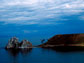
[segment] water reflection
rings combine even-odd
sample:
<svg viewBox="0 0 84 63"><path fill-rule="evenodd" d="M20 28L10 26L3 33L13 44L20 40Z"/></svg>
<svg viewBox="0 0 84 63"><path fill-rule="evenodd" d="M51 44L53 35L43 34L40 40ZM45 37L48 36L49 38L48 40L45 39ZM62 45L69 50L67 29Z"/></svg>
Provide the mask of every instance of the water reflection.
<svg viewBox="0 0 84 63"><path fill-rule="evenodd" d="M52 48L40 48L26 49L8 49L3 51L2 48L0 53L3 53L1 54L0 55L1 57L0 60L1 58L0 63L29 63L27 62L32 63L53 63L51 62L56 63L82 63L80 62L84 63L84 57L83 59L84 56L84 47L56 47ZM78 52L72 52L74 51L80 51ZM3 60L4 58L5 60L6 61ZM82 51L83 51L83 52L79 52Z"/></svg>
<svg viewBox="0 0 84 63"><path fill-rule="evenodd" d="M32 48L25 48L21 49L7 49L5 50L9 52L8 53L15 57L16 56L20 53L23 55L26 55L32 51Z"/></svg>
<svg viewBox="0 0 84 63"><path fill-rule="evenodd" d="M50 49L55 51L58 52L78 52L83 51L84 53L84 47L76 46L67 46L63 47L65 46L59 46L61 47L56 47L46 48L42 48L45 49L50 50Z"/></svg>

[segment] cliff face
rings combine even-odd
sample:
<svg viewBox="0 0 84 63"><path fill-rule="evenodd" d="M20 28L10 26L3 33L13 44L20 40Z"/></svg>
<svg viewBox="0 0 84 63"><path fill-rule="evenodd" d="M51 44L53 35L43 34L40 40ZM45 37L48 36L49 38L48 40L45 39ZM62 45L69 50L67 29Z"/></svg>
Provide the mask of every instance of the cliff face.
<svg viewBox="0 0 84 63"><path fill-rule="evenodd" d="M7 46L6 44L6 48L18 48L19 46L19 42L17 38L15 37L14 37L9 40Z"/></svg>
<svg viewBox="0 0 84 63"><path fill-rule="evenodd" d="M32 47L32 45L29 41L25 40L23 40L20 44L20 48L25 48Z"/></svg>
<svg viewBox="0 0 84 63"><path fill-rule="evenodd" d="M12 37L14 38L11 38L5 48L7 49L12 48L32 48L32 43L28 42L30 41L24 40L23 39L20 43L16 37Z"/></svg>
<svg viewBox="0 0 84 63"><path fill-rule="evenodd" d="M66 46L70 44L79 44L84 43L84 34L66 34L62 35L57 35L51 38L45 43L39 46L48 45L62 45Z"/></svg>

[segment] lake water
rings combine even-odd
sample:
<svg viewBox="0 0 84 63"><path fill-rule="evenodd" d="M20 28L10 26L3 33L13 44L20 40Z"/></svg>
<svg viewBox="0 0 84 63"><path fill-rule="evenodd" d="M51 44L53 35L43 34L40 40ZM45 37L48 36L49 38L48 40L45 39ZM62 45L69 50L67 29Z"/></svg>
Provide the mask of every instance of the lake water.
<svg viewBox="0 0 84 63"><path fill-rule="evenodd" d="M59 51L54 50L56 49L51 49L37 48L30 49L26 50L27 49L19 50L11 50L13 49L9 50L5 50L4 48L1 48L0 51L0 63L84 63L84 51L67 51L69 52L65 51L66 52Z"/></svg>

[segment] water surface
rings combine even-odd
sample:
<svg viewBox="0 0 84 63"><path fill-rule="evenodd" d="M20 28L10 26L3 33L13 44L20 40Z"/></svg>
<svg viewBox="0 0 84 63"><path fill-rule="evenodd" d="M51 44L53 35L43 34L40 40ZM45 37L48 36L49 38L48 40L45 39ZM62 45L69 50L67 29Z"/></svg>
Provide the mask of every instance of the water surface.
<svg viewBox="0 0 84 63"><path fill-rule="evenodd" d="M69 52L71 51L67 52L57 51L53 49L49 49L37 48L29 49L25 50L27 49L19 50L6 50L2 48L0 50L0 63L84 63L84 51L78 51L72 52L74 51Z"/></svg>

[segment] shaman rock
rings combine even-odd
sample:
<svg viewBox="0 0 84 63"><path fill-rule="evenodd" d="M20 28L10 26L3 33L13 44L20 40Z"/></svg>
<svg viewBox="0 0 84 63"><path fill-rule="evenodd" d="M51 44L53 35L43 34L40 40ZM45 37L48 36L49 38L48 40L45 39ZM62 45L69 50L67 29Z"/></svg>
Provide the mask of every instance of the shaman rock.
<svg viewBox="0 0 84 63"><path fill-rule="evenodd" d="M17 38L15 37L14 37L9 40L7 45L6 48L18 48L19 47L19 43Z"/></svg>
<svg viewBox="0 0 84 63"><path fill-rule="evenodd" d="M22 40L22 42L20 44L20 48L31 48L32 46L32 44L27 40Z"/></svg>

